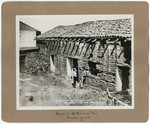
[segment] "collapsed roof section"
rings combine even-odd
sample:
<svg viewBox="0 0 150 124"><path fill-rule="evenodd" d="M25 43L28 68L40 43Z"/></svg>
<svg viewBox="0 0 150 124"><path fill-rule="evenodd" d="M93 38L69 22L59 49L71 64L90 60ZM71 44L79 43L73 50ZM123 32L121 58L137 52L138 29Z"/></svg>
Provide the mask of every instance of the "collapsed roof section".
<svg viewBox="0 0 150 124"><path fill-rule="evenodd" d="M56 37L89 37L106 36L116 36L127 37L131 37L131 31L132 33L131 24L131 19L119 19L115 20L102 20L86 22L81 24L72 25L66 26L59 26L52 29L48 31L37 37L37 39L42 39Z"/></svg>

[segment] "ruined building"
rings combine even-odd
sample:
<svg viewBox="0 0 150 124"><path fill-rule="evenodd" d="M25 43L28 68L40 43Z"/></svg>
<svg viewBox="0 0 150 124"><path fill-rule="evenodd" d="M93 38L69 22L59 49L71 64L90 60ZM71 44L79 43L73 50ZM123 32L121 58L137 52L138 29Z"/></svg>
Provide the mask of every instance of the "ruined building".
<svg viewBox="0 0 150 124"><path fill-rule="evenodd" d="M132 73L131 66L132 62L131 61L131 38L132 40L131 34L132 30L131 21L130 19L120 19L116 20L102 20L87 22L80 24L65 26L60 26L56 27L45 33L37 37L36 36L37 41L37 45L39 49L39 55L42 56L40 61L44 65L46 64L51 72L57 73L58 75L68 77L72 80L72 72L73 68L77 68L77 75L78 81L80 81L82 72L85 67L90 73L86 79L86 85L92 87L104 89L108 88L110 92L123 91L130 90L132 86L131 77Z"/></svg>

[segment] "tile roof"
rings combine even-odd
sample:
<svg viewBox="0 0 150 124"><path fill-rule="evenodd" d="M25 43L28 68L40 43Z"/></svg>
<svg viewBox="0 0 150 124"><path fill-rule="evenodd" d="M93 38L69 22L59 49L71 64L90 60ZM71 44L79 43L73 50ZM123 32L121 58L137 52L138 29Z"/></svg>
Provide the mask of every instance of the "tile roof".
<svg viewBox="0 0 150 124"><path fill-rule="evenodd" d="M91 21L80 24L64 26L58 26L46 32L41 35L38 36L37 39L43 38L54 37L86 37L103 36L117 36L130 37L131 35L131 19L118 19L114 20L105 20Z"/></svg>

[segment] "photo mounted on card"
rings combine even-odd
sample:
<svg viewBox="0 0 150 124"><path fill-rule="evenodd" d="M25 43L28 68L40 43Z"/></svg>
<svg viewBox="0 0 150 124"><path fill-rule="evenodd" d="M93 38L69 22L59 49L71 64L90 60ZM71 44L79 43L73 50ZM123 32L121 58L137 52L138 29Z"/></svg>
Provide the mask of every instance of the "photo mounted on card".
<svg viewBox="0 0 150 124"><path fill-rule="evenodd" d="M2 68L3 80L2 89L3 93L2 98L2 117L4 121L11 122L142 122L147 121L148 117L148 30L148 4L145 2L33 2L5 2L2 7L2 62L3 60ZM136 10L140 8L140 15ZM7 14L12 11L11 15Z"/></svg>
<svg viewBox="0 0 150 124"><path fill-rule="evenodd" d="M26 109L30 110L35 109L87 109L87 108L94 109L130 109L134 108L134 82L133 78L134 72L133 67L134 65L133 60L133 15L115 15L110 15L29 15L21 16L23 15L16 16L16 50L16 61L17 73L16 77L17 81L17 108L22 110Z"/></svg>

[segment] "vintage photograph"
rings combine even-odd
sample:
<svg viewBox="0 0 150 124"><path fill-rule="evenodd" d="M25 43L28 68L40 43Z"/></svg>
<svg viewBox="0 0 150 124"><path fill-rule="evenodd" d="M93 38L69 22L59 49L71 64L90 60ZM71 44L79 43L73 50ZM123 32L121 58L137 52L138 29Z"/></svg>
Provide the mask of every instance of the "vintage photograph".
<svg viewBox="0 0 150 124"><path fill-rule="evenodd" d="M133 52L134 46L133 15L124 14L120 15L114 15L16 15L16 75L17 83L16 81L17 109L78 109L134 109L134 60Z"/></svg>

